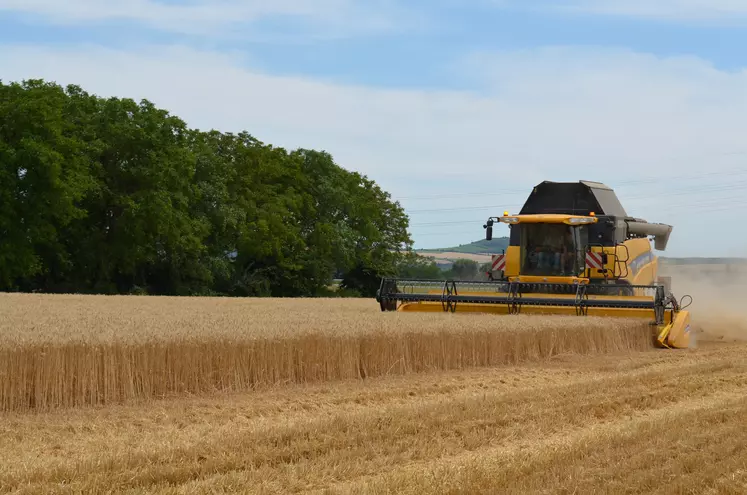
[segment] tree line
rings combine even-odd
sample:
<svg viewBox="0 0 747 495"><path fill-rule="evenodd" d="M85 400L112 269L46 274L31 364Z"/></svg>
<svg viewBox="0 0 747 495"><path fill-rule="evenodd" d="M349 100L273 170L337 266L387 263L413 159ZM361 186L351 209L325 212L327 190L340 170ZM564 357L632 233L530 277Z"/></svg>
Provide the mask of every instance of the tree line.
<svg viewBox="0 0 747 495"><path fill-rule="evenodd" d="M291 297L326 295L333 278L342 278L342 290L354 295L373 296L382 276L395 276L420 263L412 252L408 218L402 207L371 179L337 165L328 152L304 149L288 150L262 142L246 132L234 133L191 129L181 119L145 100L97 97L72 84L64 87L40 79L0 85L0 290L121 294L265 296Z"/></svg>
<svg viewBox="0 0 747 495"><path fill-rule="evenodd" d="M398 277L417 279L452 280L464 281L481 280L489 280L487 273L491 270L491 262L481 264L473 260L467 259L456 259L449 269L443 270L437 265L433 259L425 256L417 256L413 255L406 258L406 261L400 264L398 271Z"/></svg>

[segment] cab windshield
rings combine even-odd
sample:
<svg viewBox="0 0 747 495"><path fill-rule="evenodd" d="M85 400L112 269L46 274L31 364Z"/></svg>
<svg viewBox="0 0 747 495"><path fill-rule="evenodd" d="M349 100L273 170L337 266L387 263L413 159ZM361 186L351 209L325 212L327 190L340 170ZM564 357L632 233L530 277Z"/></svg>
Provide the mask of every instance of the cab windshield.
<svg viewBox="0 0 747 495"><path fill-rule="evenodd" d="M577 241L578 237L577 228L561 223L550 223L546 224L538 223L525 223L521 225L522 266L521 273L525 275L544 276L574 276L579 274Z"/></svg>

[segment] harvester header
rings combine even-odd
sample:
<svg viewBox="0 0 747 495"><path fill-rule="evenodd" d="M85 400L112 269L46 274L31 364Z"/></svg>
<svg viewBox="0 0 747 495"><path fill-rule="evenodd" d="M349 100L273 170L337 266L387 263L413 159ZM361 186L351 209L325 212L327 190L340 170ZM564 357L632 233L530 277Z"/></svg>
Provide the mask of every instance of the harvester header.
<svg viewBox="0 0 747 495"><path fill-rule="evenodd" d="M513 215L506 211L502 216L490 217L484 226L487 240L491 240L494 222L506 224L510 232L508 250L493 255L488 281L382 280L377 298L383 311L442 311L457 312L569 314L650 318L658 345L668 347L688 347L690 339L690 315L670 292L671 280L658 276L658 259L653 253L651 239L656 250L665 251L673 227L629 216L613 190L604 184L590 181L566 182L545 181L535 186L518 214Z"/></svg>

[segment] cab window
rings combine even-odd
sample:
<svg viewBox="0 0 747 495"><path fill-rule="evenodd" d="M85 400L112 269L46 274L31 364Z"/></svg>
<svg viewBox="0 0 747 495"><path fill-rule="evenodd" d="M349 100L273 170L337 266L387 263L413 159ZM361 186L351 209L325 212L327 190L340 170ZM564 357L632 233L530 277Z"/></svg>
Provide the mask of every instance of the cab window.
<svg viewBox="0 0 747 495"><path fill-rule="evenodd" d="M572 228L565 224L527 224L522 224L522 274L541 276L571 276L576 275L577 261L576 244Z"/></svg>

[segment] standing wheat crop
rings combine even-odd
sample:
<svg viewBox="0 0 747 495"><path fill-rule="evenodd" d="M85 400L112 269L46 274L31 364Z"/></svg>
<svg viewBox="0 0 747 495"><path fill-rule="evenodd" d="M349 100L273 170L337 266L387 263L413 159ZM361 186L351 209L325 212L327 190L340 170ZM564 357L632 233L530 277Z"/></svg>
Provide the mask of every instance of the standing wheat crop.
<svg viewBox="0 0 747 495"><path fill-rule="evenodd" d="M511 316L381 313L371 301L302 299L297 300L75 296L5 295L0 297L0 307L5 317L0 324L0 409L8 411L105 404L165 397L169 395L235 391L288 384L363 379L387 375L505 365L546 358L565 353L599 353L650 348L650 331L646 322L572 317Z"/></svg>

